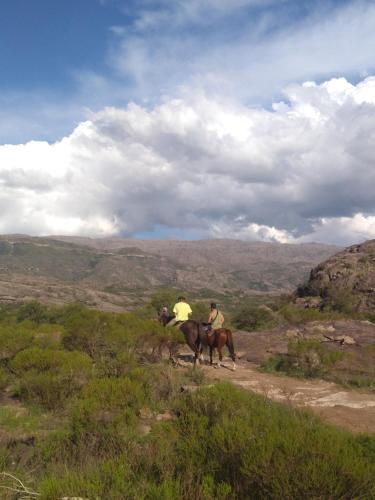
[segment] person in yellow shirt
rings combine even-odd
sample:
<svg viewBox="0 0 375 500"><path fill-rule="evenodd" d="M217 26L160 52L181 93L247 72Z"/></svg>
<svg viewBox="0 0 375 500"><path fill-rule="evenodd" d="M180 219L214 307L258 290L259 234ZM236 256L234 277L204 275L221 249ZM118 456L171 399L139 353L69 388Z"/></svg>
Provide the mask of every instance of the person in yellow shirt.
<svg viewBox="0 0 375 500"><path fill-rule="evenodd" d="M181 296L179 297L178 298L178 302L174 305L173 312L176 316L166 325L168 326L172 326L179 322L183 322L188 320L190 315L192 314L192 310L189 304L186 302L186 298L182 296Z"/></svg>

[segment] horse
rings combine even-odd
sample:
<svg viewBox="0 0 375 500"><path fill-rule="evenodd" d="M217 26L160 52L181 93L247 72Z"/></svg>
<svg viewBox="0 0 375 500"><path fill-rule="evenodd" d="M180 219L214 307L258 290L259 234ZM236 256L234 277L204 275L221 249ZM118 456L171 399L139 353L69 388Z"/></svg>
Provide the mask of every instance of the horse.
<svg viewBox="0 0 375 500"><path fill-rule="evenodd" d="M188 320L176 325L184 335L186 343L190 347L194 354L194 368L196 365L197 360L203 362L203 347L208 346L210 354L210 363L212 366L212 360L213 350L217 347L219 355L219 360L218 367L221 367L222 357L222 348L226 345L230 354L233 364L233 370L235 370L235 356L232 333L229 329L222 328L215 330L211 335L207 335L206 330L207 324L197 322L193 320ZM165 315L160 315L159 320L165 327L173 317Z"/></svg>
<svg viewBox="0 0 375 500"><path fill-rule="evenodd" d="M207 335L207 345L209 346L210 362L211 366L213 363L213 352L216 347L219 355L218 369L221 365L222 361L222 348L226 345L233 363L232 369L235 370L236 367L235 362L236 358L234 350L233 337L231 330L224 328L220 328L215 330L210 334Z"/></svg>
<svg viewBox="0 0 375 500"><path fill-rule="evenodd" d="M198 359L203 360L201 344L205 343L205 338L206 336L204 328L202 324L190 319L176 324L172 327L178 328L183 334L185 338L186 344L190 347L194 354L194 368ZM165 328L168 324L168 323L175 317L162 312L159 316L159 321Z"/></svg>

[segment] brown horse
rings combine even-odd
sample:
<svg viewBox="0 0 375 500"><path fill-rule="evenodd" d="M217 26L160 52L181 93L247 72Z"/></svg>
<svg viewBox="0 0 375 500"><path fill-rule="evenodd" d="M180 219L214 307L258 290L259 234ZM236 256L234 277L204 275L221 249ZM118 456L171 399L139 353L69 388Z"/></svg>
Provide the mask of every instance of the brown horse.
<svg viewBox="0 0 375 500"><path fill-rule="evenodd" d="M220 328L215 330L206 336L207 340L207 345L209 346L210 360L210 364L213 365L213 352L216 347L218 351L219 357L218 367L220 367L222 362L222 350L224 346L227 346L229 353L233 363L232 369L235 370L236 367L235 362L236 358L234 350L233 337L231 330L224 328Z"/></svg>
<svg viewBox="0 0 375 500"><path fill-rule="evenodd" d="M202 355L202 350L201 345L203 340L204 342L206 336L203 325L193 320L188 320L183 322L179 323L169 328L178 328L183 334L185 338L186 344L190 347L194 354L194 368L198 359L201 359ZM173 317L165 314L159 314L159 320L162 325L166 326Z"/></svg>
<svg viewBox="0 0 375 500"><path fill-rule="evenodd" d="M235 361L236 357L234 351L233 338L231 330L223 328L215 330L209 335L206 332L206 328L207 324L197 322L193 320L188 320L174 326L177 328L183 333L187 344L190 347L194 354L194 368L198 360L203 363L203 349L205 346L209 346L210 358L210 364L212 364L213 349L217 348L219 355L219 360L218 367L221 367L222 357L222 348L226 345L230 354L233 364L233 370L235 370ZM165 327L173 317L165 315L159 315L159 320Z"/></svg>

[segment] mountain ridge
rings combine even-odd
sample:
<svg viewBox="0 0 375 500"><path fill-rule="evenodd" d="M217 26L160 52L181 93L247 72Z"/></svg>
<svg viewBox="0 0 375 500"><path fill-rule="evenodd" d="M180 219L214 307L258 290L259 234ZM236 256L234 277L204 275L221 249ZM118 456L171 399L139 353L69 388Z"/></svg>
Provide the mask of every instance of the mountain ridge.
<svg viewBox="0 0 375 500"><path fill-rule="evenodd" d="M137 294L141 296L161 287L170 287L196 293L206 289L221 294L235 294L279 293L291 291L306 278L312 267L339 251L340 247L315 243L299 245L242 241L238 240L201 240L195 241L173 240L145 240L104 238L100 239L82 237L58 236L35 237L24 235L1 235L0 240L0 302L3 289L9 301L13 295L15 300L23 300L33 295L33 286L37 298L43 301L67 302L77 300L77 292L80 297L87 295L96 297L93 306L102 307L100 296L105 297L105 302L114 303L119 307L130 308ZM20 286L32 282L29 292L25 298L20 291Z"/></svg>

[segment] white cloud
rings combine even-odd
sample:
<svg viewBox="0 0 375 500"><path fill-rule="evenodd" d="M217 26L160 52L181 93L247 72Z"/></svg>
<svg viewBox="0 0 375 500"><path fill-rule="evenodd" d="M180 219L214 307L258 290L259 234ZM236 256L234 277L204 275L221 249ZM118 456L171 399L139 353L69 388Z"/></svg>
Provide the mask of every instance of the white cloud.
<svg viewBox="0 0 375 500"><path fill-rule="evenodd" d="M286 102L275 104L273 111L223 103L203 94L185 95L183 99L169 100L150 110L132 103L125 109L107 108L76 128L71 135L53 144L34 141L25 144L0 146L0 203L1 211L0 232L22 232L34 234L58 233L95 235L136 234L163 226L190 236L194 233L211 237L233 237L274 241L308 241L351 242L375 236L375 202L373 197L375 150L375 77L370 77L355 86L342 79L334 79L319 85L313 82L287 87Z"/></svg>
<svg viewBox="0 0 375 500"><path fill-rule="evenodd" d="M192 0L188 2L141 2L133 31L125 30L120 42L111 52L111 63L114 70L126 79L129 93L136 99L150 99L156 102L161 95L177 96L181 87L198 88L220 97L230 97L238 102L267 102L280 92L281 88L292 82L301 82L311 78L321 80L337 75L348 75L354 78L374 70L375 32L375 6L373 2L362 0L342 3L328 2L306 3L305 9L308 14L296 20L295 3L270 1L266 3L253 0ZM273 10L267 9L267 4L274 4Z"/></svg>

